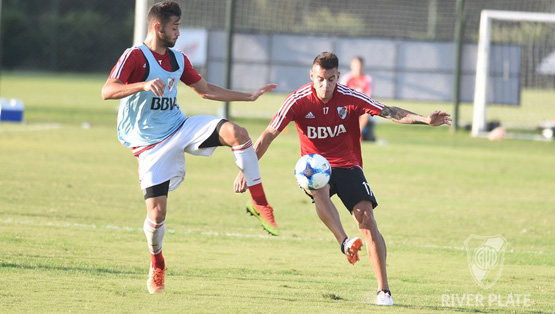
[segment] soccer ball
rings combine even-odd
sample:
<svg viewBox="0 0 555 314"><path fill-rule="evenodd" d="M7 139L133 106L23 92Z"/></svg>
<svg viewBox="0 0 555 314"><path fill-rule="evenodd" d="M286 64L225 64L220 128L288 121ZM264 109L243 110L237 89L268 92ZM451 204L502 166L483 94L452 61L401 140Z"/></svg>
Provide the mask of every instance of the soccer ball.
<svg viewBox="0 0 555 314"><path fill-rule="evenodd" d="M329 182L331 174L331 167L328 161L322 156L318 154L309 154L301 157L297 162L295 168L295 177L300 187L311 190L317 190L325 186Z"/></svg>

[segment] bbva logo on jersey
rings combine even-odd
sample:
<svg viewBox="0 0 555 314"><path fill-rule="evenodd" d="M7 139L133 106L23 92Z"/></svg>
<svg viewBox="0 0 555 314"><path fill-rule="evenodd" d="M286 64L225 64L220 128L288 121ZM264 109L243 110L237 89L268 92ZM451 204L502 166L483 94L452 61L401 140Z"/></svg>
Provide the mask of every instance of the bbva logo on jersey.
<svg viewBox="0 0 555 314"><path fill-rule="evenodd" d="M338 136L343 133L346 133L346 129L343 124L338 124L340 125L335 125L333 128L328 126L329 127L316 127L308 126L307 129L307 135L309 139L324 139L329 137L332 138Z"/></svg>

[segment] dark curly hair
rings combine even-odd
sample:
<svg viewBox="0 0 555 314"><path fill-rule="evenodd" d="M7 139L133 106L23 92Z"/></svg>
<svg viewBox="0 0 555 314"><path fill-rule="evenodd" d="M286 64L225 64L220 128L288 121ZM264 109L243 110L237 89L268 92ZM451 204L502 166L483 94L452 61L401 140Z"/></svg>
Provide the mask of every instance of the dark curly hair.
<svg viewBox="0 0 555 314"><path fill-rule="evenodd" d="M178 3L174 1L163 1L165 2L160 2L153 5L149 10L147 16L147 21L148 25L152 25L154 23L159 22L163 25L165 25L169 22L170 18L174 16L181 17L181 11L180 7Z"/></svg>

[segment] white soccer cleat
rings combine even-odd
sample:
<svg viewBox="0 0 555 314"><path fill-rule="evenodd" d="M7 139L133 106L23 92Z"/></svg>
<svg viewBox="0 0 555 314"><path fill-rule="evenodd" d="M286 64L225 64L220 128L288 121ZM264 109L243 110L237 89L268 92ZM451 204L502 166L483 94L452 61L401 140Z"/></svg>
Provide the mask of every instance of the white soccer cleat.
<svg viewBox="0 0 555 314"><path fill-rule="evenodd" d="M394 304L392 298L391 293L388 291L378 291L376 302L377 305L386 306L391 306Z"/></svg>

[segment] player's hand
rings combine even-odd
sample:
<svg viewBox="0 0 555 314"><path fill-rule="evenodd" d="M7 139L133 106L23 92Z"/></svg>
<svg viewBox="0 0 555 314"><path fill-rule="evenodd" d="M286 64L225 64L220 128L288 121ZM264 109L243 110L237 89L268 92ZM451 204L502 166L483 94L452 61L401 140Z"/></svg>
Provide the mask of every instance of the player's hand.
<svg viewBox="0 0 555 314"><path fill-rule="evenodd" d="M247 189L247 184L242 173L240 171L236 178L234 184L234 189L235 193L242 193L246 191Z"/></svg>
<svg viewBox="0 0 555 314"><path fill-rule="evenodd" d="M260 88L251 95L250 100L253 101L257 100L261 95L267 92L274 90L277 86L277 84L269 84Z"/></svg>
<svg viewBox="0 0 555 314"><path fill-rule="evenodd" d="M428 120L429 120L428 124L432 126L439 126L445 124L449 126L450 126L452 120L449 114L448 113L437 110L435 111L429 115Z"/></svg>
<svg viewBox="0 0 555 314"><path fill-rule="evenodd" d="M147 91L152 91L155 95L159 97L163 96L165 85L164 81L159 78L149 81L145 82L144 90Z"/></svg>

